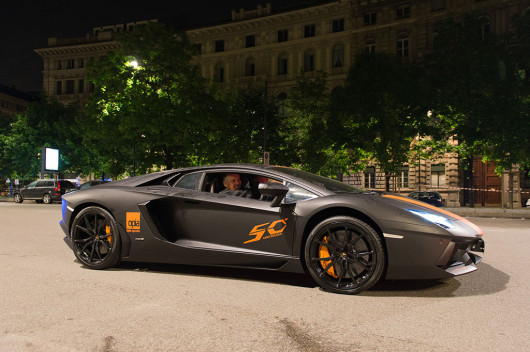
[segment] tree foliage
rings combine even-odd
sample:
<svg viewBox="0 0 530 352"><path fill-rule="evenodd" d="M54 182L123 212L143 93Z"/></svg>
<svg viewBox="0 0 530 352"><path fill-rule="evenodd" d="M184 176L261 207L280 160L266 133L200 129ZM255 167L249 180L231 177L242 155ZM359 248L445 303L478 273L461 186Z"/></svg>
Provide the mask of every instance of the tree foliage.
<svg viewBox="0 0 530 352"><path fill-rule="evenodd" d="M120 47L106 56L92 67L90 78L95 83L96 91L88 105L89 115L94 117L92 138L104 147L99 153L116 161L117 165L127 164L127 159L119 156L131 155L132 165L137 162L142 174L156 165L171 168L195 163L200 150L208 141L208 132L216 120L212 119L212 99L206 90L205 80L201 77L198 67L192 64L193 47L184 35L175 33L163 24L150 23L134 32L124 32L118 39Z"/></svg>

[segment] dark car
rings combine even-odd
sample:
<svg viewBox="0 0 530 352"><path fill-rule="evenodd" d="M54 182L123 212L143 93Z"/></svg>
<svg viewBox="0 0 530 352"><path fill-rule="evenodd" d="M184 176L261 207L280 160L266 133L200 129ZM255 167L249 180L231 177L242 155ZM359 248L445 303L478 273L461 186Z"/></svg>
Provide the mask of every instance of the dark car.
<svg viewBox="0 0 530 352"><path fill-rule="evenodd" d="M380 279L432 279L449 278L474 271L481 257L473 252L484 252L483 232L476 225L452 213L412 199L392 194L368 192L337 181L291 168L260 165L225 164L165 171L112 182L63 196L61 226L66 235L65 240L78 260L88 268L103 269L115 266L121 261L149 262L250 268L310 274L321 287L332 292L353 294L368 289ZM223 193L223 178L228 174L238 174L242 184L240 197Z"/></svg>
<svg viewBox="0 0 530 352"><path fill-rule="evenodd" d="M409 194L408 197L419 200L426 203L439 207L443 206L445 203L445 201L440 194L440 193L432 191L416 191Z"/></svg>
<svg viewBox="0 0 530 352"><path fill-rule="evenodd" d="M55 201L60 201L62 196L71 189L75 189L75 185L71 182L67 180L40 179L32 182L28 185L14 191L13 197L15 202L20 203L26 200L34 200L39 203L42 202L49 204Z"/></svg>

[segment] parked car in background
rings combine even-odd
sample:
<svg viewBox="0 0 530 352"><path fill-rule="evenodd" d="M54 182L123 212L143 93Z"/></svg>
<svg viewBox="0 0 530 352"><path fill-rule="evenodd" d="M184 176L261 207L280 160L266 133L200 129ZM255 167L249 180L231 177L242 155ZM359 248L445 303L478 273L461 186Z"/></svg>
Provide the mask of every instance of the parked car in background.
<svg viewBox="0 0 530 352"><path fill-rule="evenodd" d="M440 193L433 191L416 191L411 193L407 196L410 198L416 199L435 206L438 207L445 205L445 201L440 194Z"/></svg>
<svg viewBox="0 0 530 352"><path fill-rule="evenodd" d="M60 201L62 195L72 189L75 189L75 185L71 181L60 179L61 180L41 179L32 182L26 186L15 190L13 195L15 203L20 203L26 200L34 200L38 203L42 202L48 204L52 203L54 201Z"/></svg>

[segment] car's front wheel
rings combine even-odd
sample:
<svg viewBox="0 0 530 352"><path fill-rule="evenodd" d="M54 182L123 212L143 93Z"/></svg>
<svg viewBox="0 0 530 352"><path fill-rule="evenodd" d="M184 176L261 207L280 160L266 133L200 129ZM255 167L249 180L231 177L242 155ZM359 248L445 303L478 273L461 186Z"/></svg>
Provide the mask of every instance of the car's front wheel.
<svg viewBox="0 0 530 352"><path fill-rule="evenodd" d="M310 274L322 288L336 293L355 294L370 288L379 280L383 272L385 264L385 255L380 236L370 225L356 218L345 216L335 216L327 219L316 225L309 235L305 247L305 262Z"/></svg>
<svg viewBox="0 0 530 352"><path fill-rule="evenodd" d="M92 269L105 269L117 265L120 260L121 243L117 223L110 213L104 209L96 206L92 206L84 209L78 213L73 222L71 230L71 237L75 256L85 266Z"/></svg>
<svg viewBox="0 0 530 352"><path fill-rule="evenodd" d="M22 203L23 202L23 198L22 198L21 194L17 193L14 196L14 202L18 203Z"/></svg>

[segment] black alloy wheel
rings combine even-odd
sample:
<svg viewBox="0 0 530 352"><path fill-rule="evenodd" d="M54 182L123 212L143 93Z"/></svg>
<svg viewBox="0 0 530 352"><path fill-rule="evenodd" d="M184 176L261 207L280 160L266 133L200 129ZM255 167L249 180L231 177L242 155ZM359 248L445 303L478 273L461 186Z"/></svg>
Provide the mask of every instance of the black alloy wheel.
<svg viewBox="0 0 530 352"><path fill-rule="evenodd" d="M318 224L311 232L307 240L305 248L305 263L313 279L324 289L336 293L355 294L368 289L380 279L385 265L385 256L381 238L371 226L356 218L345 216L336 216L325 220Z"/></svg>
<svg viewBox="0 0 530 352"><path fill-rule="evenodd" d="M14 202L18 203L22 203L23 201L23 199L20 193L16 193L14 196Z"/></svg>
<svg viewBox="0 0 530 352"><path fill-rule="evenodd" d="M93 206L84 209L76 216L73 222L71 230L71 237L73 245L73 250L76 257L82 264L91 269L104 269L115 266L119 263L121 246L117 223L109 212L99 207Z"/></svg>

